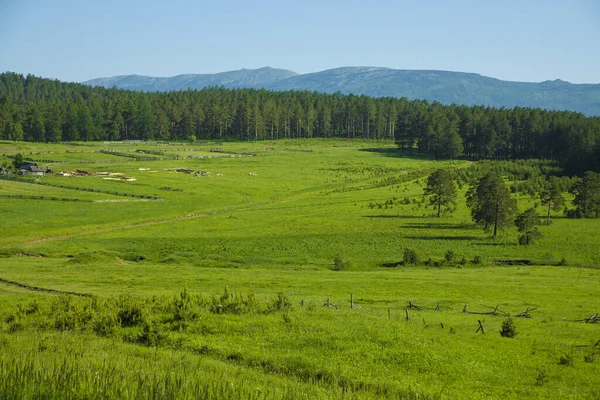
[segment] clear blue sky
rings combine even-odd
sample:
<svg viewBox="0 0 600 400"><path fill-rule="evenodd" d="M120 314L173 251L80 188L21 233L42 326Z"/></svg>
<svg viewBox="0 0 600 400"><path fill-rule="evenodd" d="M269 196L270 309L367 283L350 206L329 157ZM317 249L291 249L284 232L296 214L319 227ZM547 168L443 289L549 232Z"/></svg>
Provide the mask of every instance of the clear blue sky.
<svg viewBox="0 0 600 400"><path fill-rule="evenodd" d="M435 69L472 72L501 79L521 81L540 81L558 78L572 82L600 83L600 0L433 0L345 1L311 0L288 2L280 0L147 1L109 0L0 0L0 72L9 71L71 81L134 73L153 76L171 76L184 73L209 73L266 66L289 69L300 73L313 72L341 66L379 66L400 69Z"/></svg>

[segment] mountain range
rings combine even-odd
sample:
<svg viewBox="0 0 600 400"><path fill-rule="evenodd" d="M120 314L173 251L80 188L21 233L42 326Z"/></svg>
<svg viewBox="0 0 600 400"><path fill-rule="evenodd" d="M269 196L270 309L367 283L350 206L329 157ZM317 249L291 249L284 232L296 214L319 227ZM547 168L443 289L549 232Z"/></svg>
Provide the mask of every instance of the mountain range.
<svg viewBox="0 0 600 400"><path fill-rule="evenodd" d="M82 83L93 86L114 87L124 89L142 91L168 91L192 89L200 89L213 86L222 86L226 88L262 88L275 91L300 90L373 96L374 97L405 97L411 100L417 99L446 104L482 105L500 108L527 107L536 107L553 110L566 110L580 112L586 115L600 115L600 84L574 84L560 80L546 81L538 83L505 81L472 73L429 70L402 70L378 67L342 67L313 73L301 74L288 70L265 67L257 69L247 69L211 74L188 74L171 77L152 77L136 75L128 75L93 79Z"/></svg>

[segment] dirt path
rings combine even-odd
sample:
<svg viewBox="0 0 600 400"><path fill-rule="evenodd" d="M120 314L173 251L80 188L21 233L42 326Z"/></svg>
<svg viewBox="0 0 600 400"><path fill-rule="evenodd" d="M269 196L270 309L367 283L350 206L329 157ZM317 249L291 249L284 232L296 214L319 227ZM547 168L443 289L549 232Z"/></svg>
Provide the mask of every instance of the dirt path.
<svg viewBox="0 0 600 400"><path fill-rule="evenodd" d="M270 201L268 202L260 202L249 205L228 208L223 210L206 213L194 213L158 220L145 221L127 224L101 227L94 229L66 234L47 237L23 242L22 245L31 245L50 241L66 239L74 237L86 236L119 230L136 228L170 223L180 221L206 217L215 215L219 215L237 212L247 211L256 208L262 207L266 205L274 203L275 202ZM276 202L288 201L293 198L282 200ZM4 247L8 247L8 245L3 246Z"/></svg>
<svg viewBox="0 0 600 400"><path fill-rule="evenodd" d="M74 237L91 235L123 229L130 229L140 227L156 225L178 221L204 217L219 214L216 212L211 213L191 214L160 220L139 222L125 225L121 225L105 227L79 232L75 232L70 234L53 236L44 238L37 239L25 242L22 243L25 245L29 245L41 243L49 241L59 240Z"/></svg>

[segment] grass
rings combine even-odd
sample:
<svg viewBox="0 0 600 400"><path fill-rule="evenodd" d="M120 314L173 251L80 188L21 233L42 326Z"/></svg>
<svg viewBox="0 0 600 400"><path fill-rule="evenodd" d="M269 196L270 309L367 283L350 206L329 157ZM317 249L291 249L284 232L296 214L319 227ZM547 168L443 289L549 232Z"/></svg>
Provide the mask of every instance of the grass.
<svg viewBox="0 0 600 400"><path fill-rule="evenodd" d="M92 299L63 297L0 283L0 398L64 398L68 392L76 398L488 398L594 398L600 394L594 380L599 372L598 324L575 323L597 312L600 253L597 247L599 220L570 220L553 213L553 225L540 227L541 237L535 246L518 246L516 229L508 229L495 239L471 222L462 187L456 212L438 219L422 199L425 177L436 168L464 169L476 165L462 161L444 162L396 156L391 143L369 141L291 140L265 143L151 144L96 144L80 146L0 142L3 154L30 153L42 159L83 161L84 165L68 164L68 170L111 171L137 177L135 182L106 181L98 177L62 177L51 175L39 179L54 186L0 180L0 193L65 197L98 200L130 198L66 188L60 185L164 198L159 202L78 203L0 198L3 234L0 240L0 278L36 287L95 295ZM494 306L513 315L535 308L531 319L513 318L518 334L513 338L500 337L504 316L462 313L465 304L470 312L489 312ZM138 154L140 149L182 155L181 161L134 161L97 152L112 149ZM117 321L123 294L141 309L143 318L131 327ZM399 266L406 248L413 249L422 262L432 258L431 266ZM209 150L218 147L228 153L251 153L254 157L190 159L186 156L220 155ZM215 304L254 298L254 303L219 314ZM193 296L187 314L173 311L184 288ZM533 197L518 195L520 211L540 202ZM211 172L201 177L174 171L173 167ZM428 310L410 310L407 322L405 309L410 302ZM441 262L449 250L456 254L453 263ZM487 333L475 333L480 319ZM345 268L334 272L334 258ZM350 309L350 294L360 308ZM107 156L123 161L103 164ZM289 300L291 307L272 308ZM322 306L329 300L337 309ZM564 257L568 266L557 266Z"/></svg>

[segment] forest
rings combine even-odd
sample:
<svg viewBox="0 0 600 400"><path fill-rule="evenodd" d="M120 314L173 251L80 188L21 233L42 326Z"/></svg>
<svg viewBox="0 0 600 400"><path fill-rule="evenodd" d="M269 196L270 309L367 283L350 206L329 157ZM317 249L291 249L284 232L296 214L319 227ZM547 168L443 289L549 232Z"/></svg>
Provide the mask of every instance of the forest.
<svg viewBox="0 0 600 400"><path fill-rule="evenodd" d="M461 156L470 159L548 159L560 162L567 173L582 175L586 170L600 171L600 117L587 117L579 113L526 108L500 109L482 106L445 105L423 101L410 101L405 98L375 98L364 96L291 91L275 92L265 90L212 88L161 93L150 93L93 87L7 72L0 75L0 140L20 140L40 142L148 140L273 140L285 138L355 138L395 140L401 150L409 154L420 154L439 159L453 159Z"/></svg>

